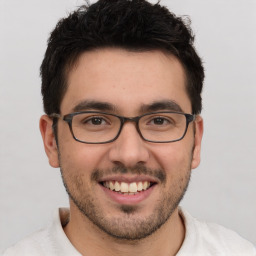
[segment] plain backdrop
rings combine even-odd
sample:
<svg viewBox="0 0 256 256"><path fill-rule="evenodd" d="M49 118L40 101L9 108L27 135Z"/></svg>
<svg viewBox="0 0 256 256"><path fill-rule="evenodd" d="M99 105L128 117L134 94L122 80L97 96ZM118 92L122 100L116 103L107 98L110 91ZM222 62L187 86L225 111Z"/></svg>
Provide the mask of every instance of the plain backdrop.
<svg viewBox="0 0 256 256"><path fill-rule="evenodd" d="M255 84L256 64L256 0L242 0L171 0L161 2L178 15L189 15L192 21L192 27L196 35L196 46L203 59L206 71L206 77L203 94L203 115L205 123L205 131L203 140L202 159L200 167L193 171L191 183L182 204L191 214L200 219L218 223L234 230L244 237L256 244L256 122L256 88ZM58 20L79 5L82 1L68 0L0 0L0 155L0 250L10 245L25 236L46 225L56 207L69 205L58 169L51 168L45 155L38 126L39 119L43 112L40 91L39 69L46 47L47 38Z"/></svg>

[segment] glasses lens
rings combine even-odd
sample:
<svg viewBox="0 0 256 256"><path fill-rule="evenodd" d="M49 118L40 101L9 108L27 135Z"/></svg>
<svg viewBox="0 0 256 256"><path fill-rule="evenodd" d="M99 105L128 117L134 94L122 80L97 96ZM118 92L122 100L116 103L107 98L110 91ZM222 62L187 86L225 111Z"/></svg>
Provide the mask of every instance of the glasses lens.
<svg viewBox="0 0 256 256"><path fill-rule="evenodd" d="M155 142L169 142L178 140L182 138L183 137L186 130L186 117L184 114L174 113L163 113L165 112L161 113L149 114L142 117L139 122L139 128L144 139Z"/></svg>
<svg viewBox="0 0 256 256"><path fill-rule="evenodd" d="M81 114L73 115L72 126L73 133L76 139L83 142L92 143L103 143L111 140L115 138L119 131L121 123L118 117L112 115L99 113L79 113Z"/></svg>

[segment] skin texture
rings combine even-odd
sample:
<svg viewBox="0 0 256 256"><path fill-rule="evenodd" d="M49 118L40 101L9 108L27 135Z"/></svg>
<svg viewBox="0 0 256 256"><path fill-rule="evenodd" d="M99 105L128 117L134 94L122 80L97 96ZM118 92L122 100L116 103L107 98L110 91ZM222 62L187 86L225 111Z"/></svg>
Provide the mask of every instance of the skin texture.
<svg viewBox="0 0 256 256"><path fill-rule="evenodd" d="M150 255L174 255L179 249L183 241L185 232L183 223L178 213L177 206L186 190L192 169L197 167L200 161L200 154L203 125L202 117L198 116L195 122L189 125L186 136L180 141L172 143L152 143L144 141L139 135L133 122L126 123L118 139L111 143L95 145L79 143L73 139L68 126L63 120L58 120L58 148L51 127L53 121L44 115L40 121L40 127L50 165L54 167L61 167L63 181L70 198L70 222L65 228L66 234L78 251L87 255L115 255L137 253L141 255L148 255L150 247ZM61 114L64 115L85 107L83 102L91 102L106 103L113 108L106 111L120 115L132 117L145 113L148 106L156 102L162 102L173 101L184 113L191 113L191 103L185 89L185 77L183 67L176 58L158 51L136 53L118 49L101 49L82 54L75 66L69 73L68 80L68 88L61 105ZM134 202L128 199L122 203L115 201L100 184L102 180L134 181L149 180L155 184L144 198L138 202ZM170 109L162 106L158 111ZM94 107L86 110L99 110ZM85 245L83 241L91 241Z"/></svg>

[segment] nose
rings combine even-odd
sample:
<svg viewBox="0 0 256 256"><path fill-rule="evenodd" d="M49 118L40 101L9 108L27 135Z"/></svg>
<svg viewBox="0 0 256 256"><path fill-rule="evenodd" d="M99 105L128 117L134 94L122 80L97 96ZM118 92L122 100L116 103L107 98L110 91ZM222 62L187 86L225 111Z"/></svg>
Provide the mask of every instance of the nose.
<svg viewBox="0 0 256 256"><path fill-rule="evenodd" d="M121 164L128 168L133 167L137 164L142 164L147 162L149 158L149 151L146 144L147 144L140 136L136 128L135 123L129 122L124 124L122 131L118 138L112 143L111 148L109 152L109 157L110 161L116 164Z"/></svg>

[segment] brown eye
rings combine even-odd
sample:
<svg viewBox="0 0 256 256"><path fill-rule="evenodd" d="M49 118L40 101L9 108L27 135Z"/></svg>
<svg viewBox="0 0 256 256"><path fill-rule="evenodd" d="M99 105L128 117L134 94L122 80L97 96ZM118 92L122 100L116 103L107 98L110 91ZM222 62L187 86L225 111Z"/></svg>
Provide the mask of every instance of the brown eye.
<svg viewBox="0 0 256 256"><path fill-rule="evenodd" d="M88 117L83 119L82 121L81 119L81 123L84 125L93 125L97 126L104 125L108 124L110 122L107 122L105 118L98 116L91 116L93 117Z"/></svg>
<svg viewBox="0 0 256 256"><path fill-rule="evenodd" d="M154 117L153 122L155 125L161 125L165 123L163 122L167 121L163 118L157 117L159 118L155 118Z"/></svg>
<svg viewBox="0 0 256 256"><path fill-rule="evenodd" d="M105 121L101 118L97 117L93 118L91 118L90 122L94 125L100 125Z"/></svg>

